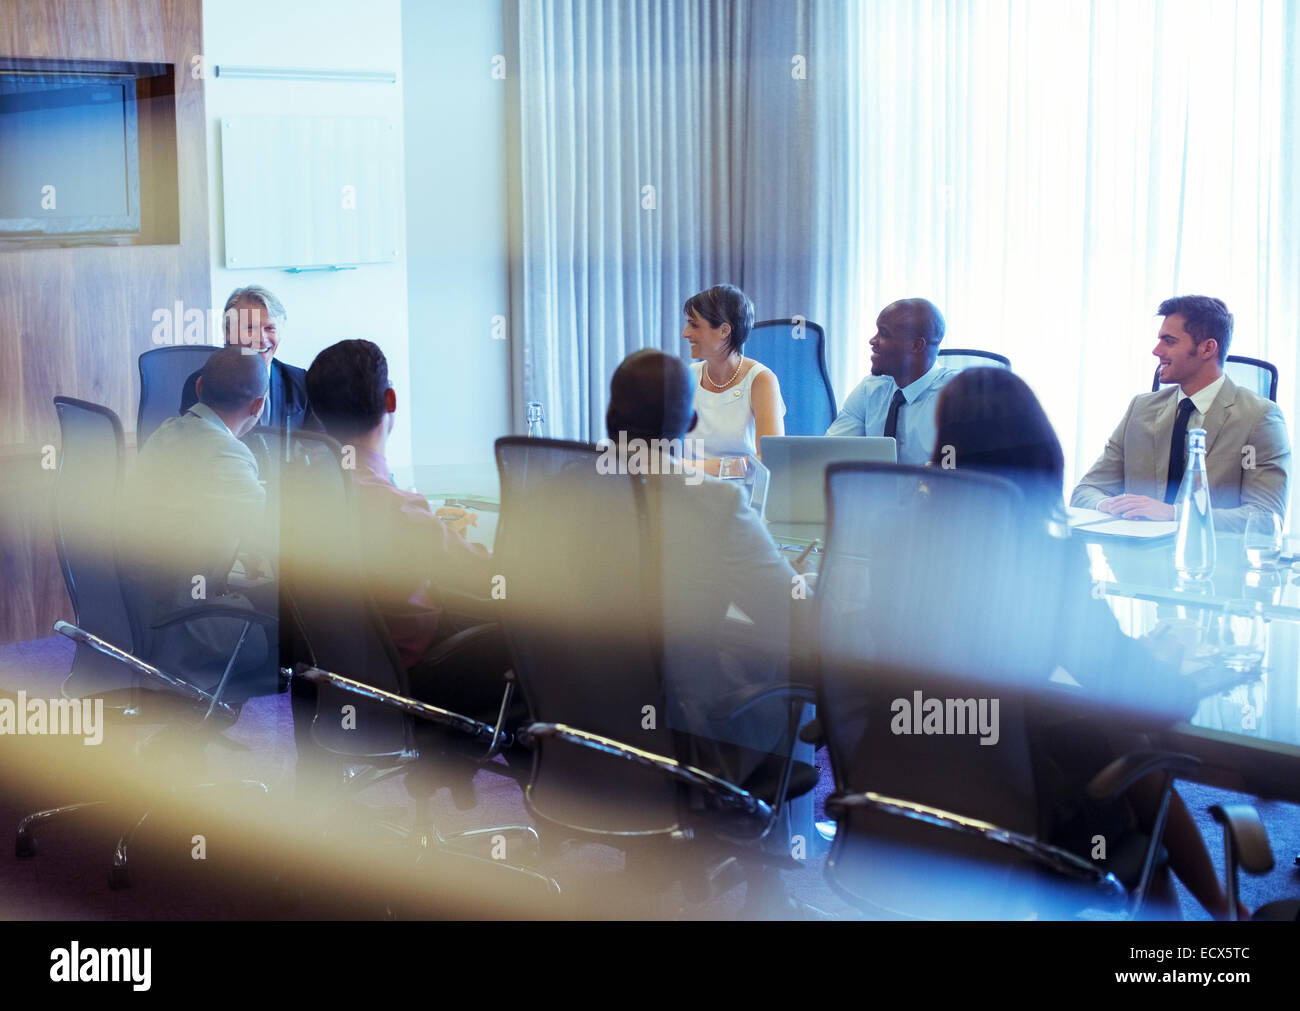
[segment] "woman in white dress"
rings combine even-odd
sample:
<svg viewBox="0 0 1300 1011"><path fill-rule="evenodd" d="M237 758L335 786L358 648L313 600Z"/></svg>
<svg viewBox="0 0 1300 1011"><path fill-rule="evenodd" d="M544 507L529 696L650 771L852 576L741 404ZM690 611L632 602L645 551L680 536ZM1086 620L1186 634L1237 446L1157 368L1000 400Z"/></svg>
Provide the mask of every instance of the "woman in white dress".
<svg viewBox="0 0 1300 1011"><path fill-rule="evenodd" d="M703 470L717 475L726 460L751 454L757 457L761 438L768 435L783 435L785 408L775 373L755 360L744 357L742 349L755 320L752 302L734 285L717 285L686 300L684 307L686 321L681 335L690 345L691 357L696 360L691 369L696 383L695 408L699 420L689 436L697 458L703 459Z"/></svg>

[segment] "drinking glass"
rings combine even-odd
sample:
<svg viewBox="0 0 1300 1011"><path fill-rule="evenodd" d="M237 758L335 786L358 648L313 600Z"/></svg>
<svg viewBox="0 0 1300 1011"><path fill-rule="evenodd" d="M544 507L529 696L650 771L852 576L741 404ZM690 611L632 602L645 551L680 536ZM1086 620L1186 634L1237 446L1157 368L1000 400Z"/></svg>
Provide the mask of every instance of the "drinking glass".
<svg viewBox="0 0 1300 1011"><path fill-rule="evenodd" d="M1244 536L1245 549L1248 563L1253 570L1276 569L1283 548L1282 526L1280 518L1273 512L1252 512L1248 518Z"/></svg>

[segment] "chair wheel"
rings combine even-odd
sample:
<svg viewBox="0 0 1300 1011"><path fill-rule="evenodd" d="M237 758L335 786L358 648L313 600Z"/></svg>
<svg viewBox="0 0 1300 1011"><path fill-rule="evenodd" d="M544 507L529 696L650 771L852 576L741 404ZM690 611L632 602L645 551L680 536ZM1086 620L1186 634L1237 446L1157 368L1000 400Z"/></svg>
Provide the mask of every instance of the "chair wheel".
<svg viewBox="0 0 1300 1011"><path fill-rule="evenodd" d="M37 854L37 846L35 837L27 834L18 834L15 840L15 854L18 859L31 858Z"/></svg>
<svg viewBox="0 0 1300 1011"><path fill-rule="evenodd" d="M113 865L110 868L108 876L108 884L110 889L116 891L125 889L130 887L130 877L128 868L124 866Z"/></svg>

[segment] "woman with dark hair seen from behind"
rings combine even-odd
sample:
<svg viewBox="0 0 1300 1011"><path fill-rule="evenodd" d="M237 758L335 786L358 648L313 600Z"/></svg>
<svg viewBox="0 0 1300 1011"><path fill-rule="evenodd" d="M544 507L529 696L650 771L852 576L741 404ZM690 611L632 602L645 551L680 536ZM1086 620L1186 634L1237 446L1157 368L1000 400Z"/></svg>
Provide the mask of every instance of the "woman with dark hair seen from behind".
<svg viewBox="0 0 1300 1011"><path fill-rule="evenodd" d="M696 362L690 368L696 387L695 406L699 421L691 435L706 472L718 476L724 460L758 454L763 436L784 434L784 406L776 376L769 368L743 355L743 347L754 324L753 303L734 285L717 285L690 297L684 304L685 322L682 333Z"/></svg>
<svg viewBox="0 0 1300 1011"><path fill-rule="evenodd" d="M1060 443L1036 396L1022 379L1004 368L965 369L946 386L936 407L937 436L931 464L990 473L1012 481L1023 493L1026 509L1021 573L1031 584L1027 598L1036 601L1035 617L1044 617L1045 679L1056 664L1099 700L1128 703L1131 707L1174 719L1191 717L1198 697L1193 681L1180 673L1180 656L1172 656L1167 639L1158 643L1126 637L1108 606L1093 595L1088 560L1081 542L1064 535L1063 455ZM1141 734L1077 716L1045 704L1038 712L1034 734L1040 805L1049 806L1055 842L1087 858L1095 835L1131 834L1133 814L1143 831L1149 831L1160 802L1159 776L1146 777L1129 790L1128 805L1094 805L1085 798L1087 781L1120 754L1151 747ZM1176 791L1172 795L1164 841L1172 869L1202 905L1216 917L1226 917L1227 903L1196 824ZM1172 893L1164 898L1177 911Z"/></svg>

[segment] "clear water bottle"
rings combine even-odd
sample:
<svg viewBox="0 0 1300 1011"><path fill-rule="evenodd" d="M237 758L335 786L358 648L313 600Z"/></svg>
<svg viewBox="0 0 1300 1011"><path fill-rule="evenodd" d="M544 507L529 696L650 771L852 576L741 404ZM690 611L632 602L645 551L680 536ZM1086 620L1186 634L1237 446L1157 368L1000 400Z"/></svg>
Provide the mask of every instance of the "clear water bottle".
<svg viewBox="0 0 1300 1011"><path fill-rule="evenodd" d="M1215 540L1205 456L1206 434L1205 429L1190 429L1187 434L1188 445L1186 469L1175 501L1178 516L1175 549L1175 568L1180 578L1190 581L1202 581L1211 578L1215 565Z"/></svg>
<svg viewBox="0 0 1300 1011"><path fill-rule="evenodd" d="M527 437L544 438L544 414L541 402L531 401L526 403Z"/></svg>

